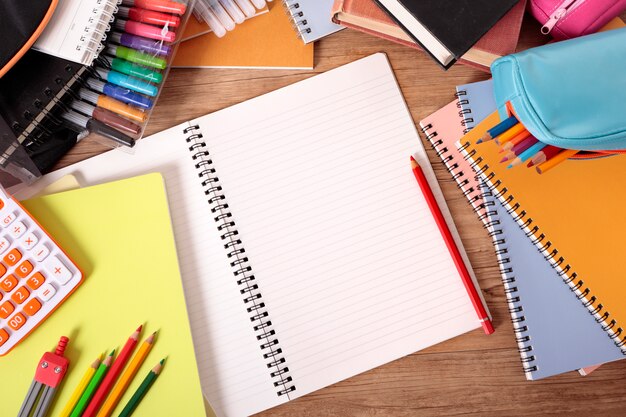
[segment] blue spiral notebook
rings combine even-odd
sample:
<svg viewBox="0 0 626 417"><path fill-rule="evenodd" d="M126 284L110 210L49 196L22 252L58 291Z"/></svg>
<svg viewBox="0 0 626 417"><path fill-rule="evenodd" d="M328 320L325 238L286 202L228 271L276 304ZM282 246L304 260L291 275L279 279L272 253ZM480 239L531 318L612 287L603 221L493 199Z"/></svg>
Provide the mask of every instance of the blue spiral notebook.
<svg viewBox="0 0 626 417"><path fill-rule="evenodd" d="M450 116L442 116L441 120L459 120L458 138L447 137L436 132L451 132L455 130L429 125L426 135L478 213L485 213L482 217L490 230L498 258L524 370L527 378L535 380L577 369L624 358L621 352L607 336L600 326L557 274L507 212L491 195L468 182L473 173L461 172L466 164L458 163L463 157L453 144L459 140L463 130L468 131L496 109L492 80L457 86L457 106L444 108L438 111L450 111Z"/></svg>
<svg viewBox="0 0 626 417"><path fill-rule="evenodd" d="M307 44L345 28L336 24L331 21L331 9L335 0L283 0L284 6L290 15L294 25L303 41Z"/></svg>

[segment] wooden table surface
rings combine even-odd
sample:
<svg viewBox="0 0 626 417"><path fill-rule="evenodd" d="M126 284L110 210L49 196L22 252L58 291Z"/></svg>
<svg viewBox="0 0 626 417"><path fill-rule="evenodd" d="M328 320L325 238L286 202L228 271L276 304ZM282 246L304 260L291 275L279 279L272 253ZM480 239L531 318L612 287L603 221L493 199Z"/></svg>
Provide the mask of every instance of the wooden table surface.
<svg viewBox="0 0 626 417"><path fill-rule="evenodd" d="M626 361L606 364L586 378L573 372L539 381L527 381L523 374L491 240L457 187L428 144L424 143L493 316L496 332L488 337L479 329L331 386L260 414L264 416L392 416L476 414L484 416L554 414L607 415L625 415L624 402L626 398ZM151 119L146 134L150 134L290 84L382 50L387 53L416 124L423 118L452 100L456 85L488 79L488 74L459 64L445 73L422 53L352 30L345 30L317 42L315 49L315 67L314 71L290 70L177 69L171 71ZM87 137L60 162L59 167L87 158L106 149ZM543 42L537 24L527 17L523 26L520 49Z"/></svg>

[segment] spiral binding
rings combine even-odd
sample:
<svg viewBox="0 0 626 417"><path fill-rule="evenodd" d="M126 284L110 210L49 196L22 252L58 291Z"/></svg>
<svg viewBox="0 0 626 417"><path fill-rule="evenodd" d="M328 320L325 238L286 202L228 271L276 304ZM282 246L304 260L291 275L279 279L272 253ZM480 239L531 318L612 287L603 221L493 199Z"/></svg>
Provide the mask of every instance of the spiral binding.
<svg viewBox="0 0 626 417"><path fill-rule="evenodd" d="M118 0L96 0L97 6L92 9L88 22L84 28L84 33L80 39L80 43L76 47L76 51L84 51L82 63L90 65L93 60L102 51L108 33L111 29L110 23L112 23L118 10Z"/></svg>
<svg viewBox="0 0 626 417"><path fill-rule="evenodd" d="M267 360L266 366L270 371L270 376L279 396L286 395L289 399L289 393L296 390L295 386L271 321L268 312L248 258L245 255L245 249L242 241L237 237L239 233L237 228L215 169L211 160L209 150L198 125L191 125L182 130L184 135L189 135L185 138L194 165L197 170L208 203L227 253L227 257L233 270L233 274L239 288L257 339L260 343L263 359Z"/></svg>
<svg viewBox="0 0 626 417"><path fill-rule="evenodd" d="M515 339L518 345L518 350L520 354L522 366L525 373L530 374L537 370L537 366L533 364L536 358L533 354L533 347L530 341L530 337L528 327L525 322L524 312L522 302L518 293L514 271L509 265L511 261L509 257L505 239L497 237L503 233L499 227L498 213L496 209L491 209L488 214L488 218L485 220L484 227L487 228L492 239L496 254L507 301L515 335ZM485 201L495 205L493 191L486 185L482 182L480 186Z"/></svg>
<svg viewBox="0 0 626 417"><path fill-rule="evenodd" d="M438 132L432 130L433 128L432 124L429 124L421 126L421 131L432 147L456 183L458 188L460 188L463 194L468 200L472 208L482 222L486 218L487 213L482 212L495 204L492 202L484 202L481 190L469 186L470 182L466 176L467 174L461 170L459 166L454 160L453 154L449 152L448 148L443 145L443 141L439 137Z"/></svg>
<svg viewBox="0 0 626 417"><path fill-rule="evenodd" d="M469 123L474 123L473 117L467 115L472 113L471 108L468 107L463 110L463 106L469 106L469 100L463 97L467 96L467 90L460 90L455 93L455 97L458 99L456 106L460 109L458 113L461 120L461 125L465 127L462 134L467 134L471 130L471 126L467 127Z"/></svg>
<svg viewBox="0 0 626 417"><path fill-rule="evenodd" d="M476 155L476 150L470 148L470 142L466 142L461 146L460 151L473 169L482 179L485 185L494 198L498 198L502 203L508 214L512 215L516 222L535 246L550 263L570 289L594 317L598 323L603 323L602 328L626 356L626 337L621 327L616 327L617 323L603 305L597 302L597 298L591 294L591 291L566 262L564 257L559 256L559 252L546 237L525 210L520 210L520 205L506 187L503 187L501 181L496 179L496 175L484 161L482 157Z"/></svg>
<svg viewBox="0 0 626 417"><path fill-rule="evenodd" d="M300 9L300 5L299 0L283 0L283 6L290 18L292 25L302 39L304 40L304 33L308 34L312 32L312 29L309 27L308 22L304 15L304 12Z"/></svg>

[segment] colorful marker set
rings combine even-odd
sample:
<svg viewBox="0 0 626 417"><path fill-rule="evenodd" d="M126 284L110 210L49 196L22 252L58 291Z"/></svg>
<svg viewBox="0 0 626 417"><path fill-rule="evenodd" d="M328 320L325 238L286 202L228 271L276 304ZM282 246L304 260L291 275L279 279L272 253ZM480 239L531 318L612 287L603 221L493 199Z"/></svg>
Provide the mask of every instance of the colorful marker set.
<svg viewBox="0 0 626 417"><path fill-rule="evenodd" d="M132 147L141 136L167 73L177 32L189 14L187 3L170 0L123 0L120 6L108 38L108 43L94 62L84 86L77 93L62 116L65 121L76 130L93 132L112 140L117 144Z"/></svg>
<svg viewBox="0 0 626 417"><path fill-rule="evenodd" d="M131 335L116 358L114 349L103 361L102 355L93 362L84 374L61 412L60 417L110 417L118 406L122 397L125 393L138 372L156 341L156 332L147 337L133 357L133 352L137 346L143 326L140 327ZM135 410L162 369L165 359L162 359L147 375L126 405L117 413L121 416L130 416Z"/></svg>
<svg viewBox="0 0 626 417"><path fill-rule="evenodd" d="M539 141L527 131L525 127L519 122L515 116L509 117L487 131L483 137L476 142L479 143L494 140L501 148L500 152L504 154L501 163L508 163L507 168L512 168L527 162L527 167L535 167L538 173L542 174L556 166L560 163L577 154L580 151L559 148L554 146L548 145Z"/></svg>
<svg viewBox="0 0 626 417"><path fill-rule="evenodd" d="M223 37L227 32L234 30L237 24L241 24L244 20L253 16L257 13L257 9L263 9L266 5L266 0L197 0L194 7L194 14L198 20L206 22L216 36Z"/></svg>

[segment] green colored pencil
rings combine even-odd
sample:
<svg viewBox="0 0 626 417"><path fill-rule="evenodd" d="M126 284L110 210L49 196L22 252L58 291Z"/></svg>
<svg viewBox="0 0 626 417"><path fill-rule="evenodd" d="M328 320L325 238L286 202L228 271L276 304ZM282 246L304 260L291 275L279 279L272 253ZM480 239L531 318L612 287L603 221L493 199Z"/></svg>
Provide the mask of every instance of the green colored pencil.
<svg viewBox="0 0 626 417"><path fill-rule="evenodd" d="M102 362L77 403L70 416L71 417L80 417L87 406L93 395L107 372L113 360L113 356L116 350L113 350Z"/></svg>
<svg viewBox="0 0 626 417"><path fill-rule="evenodd" d="M131 416L134 411L141 401L156 379L160 373L162 369L165 359L162 359L148 374L141 384L137 390L133 395L120 414L119 417L127 417Z"/></svg>

